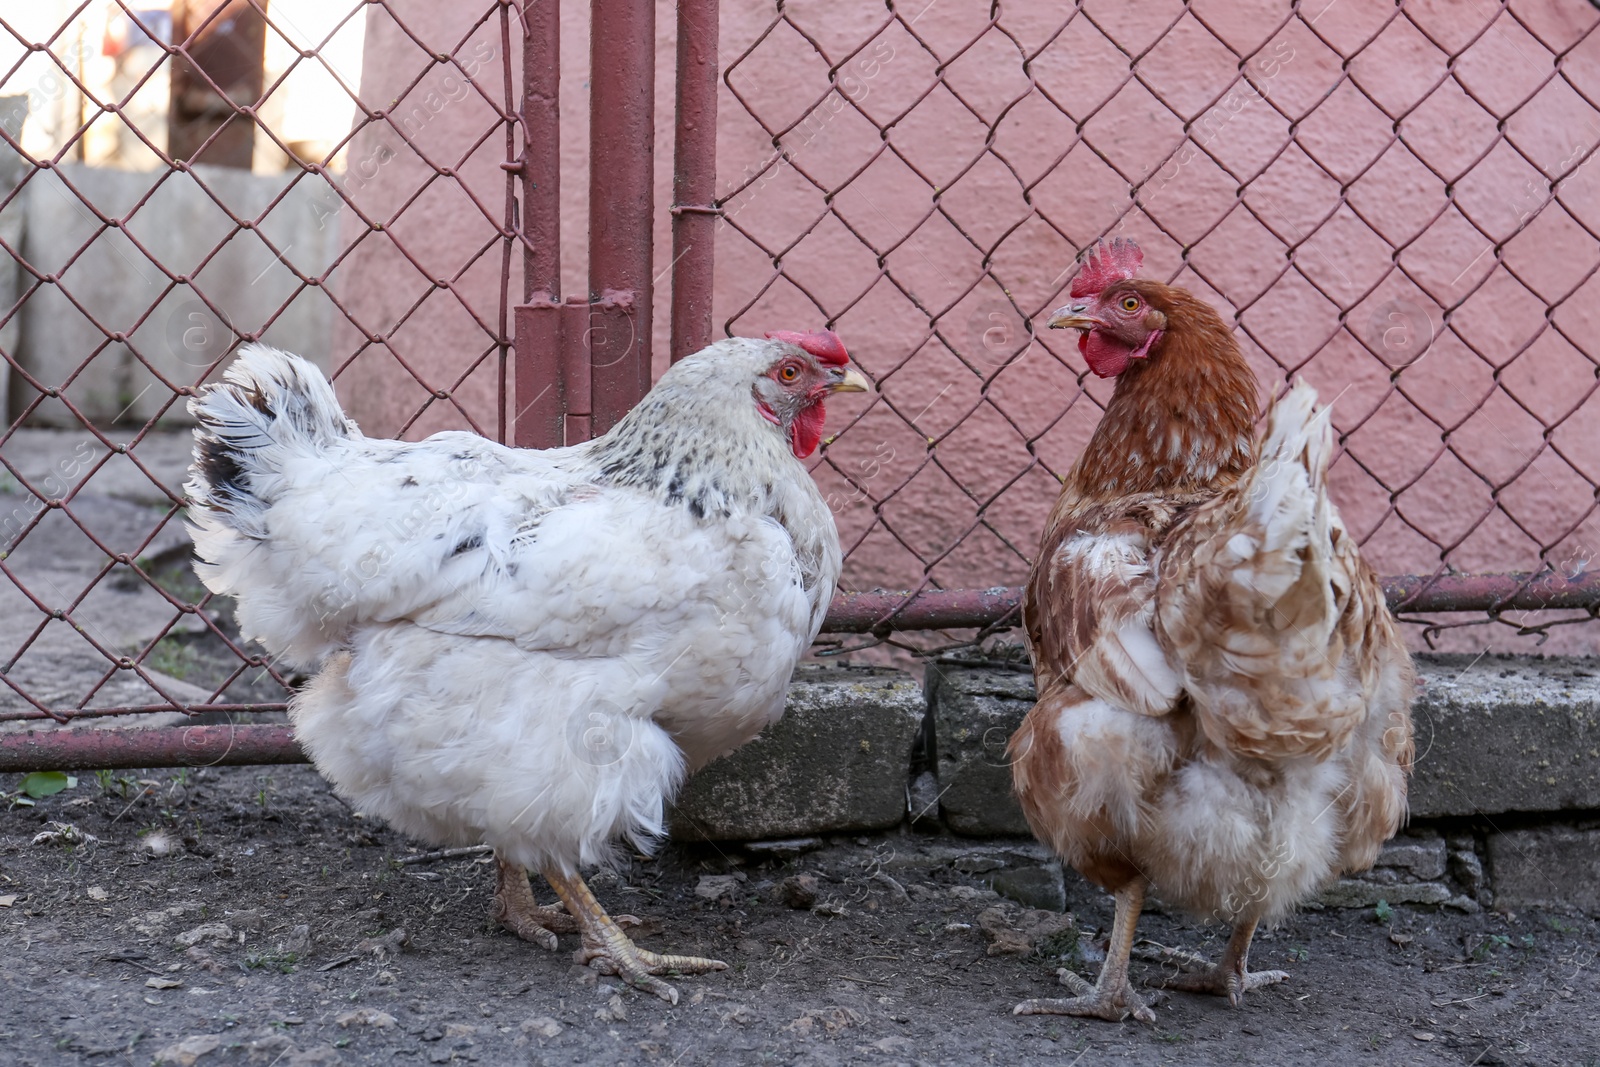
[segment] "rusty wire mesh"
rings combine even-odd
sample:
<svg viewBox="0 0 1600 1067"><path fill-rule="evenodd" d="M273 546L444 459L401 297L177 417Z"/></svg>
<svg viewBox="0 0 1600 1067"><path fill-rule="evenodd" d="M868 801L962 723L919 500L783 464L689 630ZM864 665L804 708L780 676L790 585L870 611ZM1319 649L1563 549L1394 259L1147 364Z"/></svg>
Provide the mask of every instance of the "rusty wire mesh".
<svg viewBox="0 0 1600 1067"><path fill-rule="evenodd" d="M831 494L847 552L846 582L860 588L966 588L1019 584L1058 483L1097 421L1111 385L1089 377L1069 335L1042 332L1042 316L1063 301L1077 252L1105 234L1130 234L1146 248L1146 272L1207 296L1233 324L1267 392L1304 376L1334 405L1341 452L1332 470L1333 494L1380 574L1583 570L1594 555L1600 452L1595 341L1600 191L1591 162L1600 134L1600 41L1591 4L1324 0L1309 4L1094 0L1072 4L890 0L882 7L786 0L725 16L717 323L735 334L778 320L826 317L882 386L879 400L846 423L816 472ZM1563 623L1592 621L1594 610L1421 619L1447 647L1529 646ZM1545 647L1594 652L1595 627L1566 627ZM1492 621L1510 629L1461 632Z"/></svg>
<svg viewBox="0 0 1600 1067"><path fill-rule="evenodd" d="M1141 240L1150 272L1201 292L1232 318L1267 390L1303 375L1337 401L1334 493L1379 572L1584 571L1597 538L1594 326L1600 191L1589 166L1600 131L1600 51L1592 6L1342 0L1316 5L1139 2L849 5L830 0L723 6L716 304L720 325L737 334L828 320L882 387L869 407L835 404L832 439L816 471L841 522L848 588L976 588L1019 583L1061 474L1087 441L1110 385L1087 377L1070 339L1033 328L1062 297L1078 250L1116 231ZM281 708L286 684L188 575L179 483L188 445L181 402L249 338L321 354L367 432L415 437L452 427L504 438L509 308L519 269L516 199L515 9L499 2L453 8L448 39L426 39L408 24L408 2L334 5L310 32L263 0L178 4L203 15L173 36L123 0L99 5L149 38L144 57L98 79L87 5L59 2L67 17L0 14L0 262L0 346L14 383L0 457L6 552L0 560L0 723L169 710L260 711ZM1553 647L1594 652L1593 609L1420 620L1460 648L1487 643L1464 628L1494 622L1493 648L1557 634ZM247 92L221 82L197 47L209 27L250 16L283 61ZM328 144L298 141L276 107L299 73L315 72L351 115ZM138 111L160 78L188 80L187 110ZM216 122L173 159L162 124L193 115ZM253 167L208 165L206 151L236 150L241 123L253 133ZM333 57L384 54L379 77ZM21 125L5 96L28 94Z"/></svg>
<svg viewBox="0 0 1600 1067"><path fill-rule="evenodd" d="M289 680L239 638L228 604L210 597L190 574L180 486L189 445L184 401L247 340L265 340L324 360L349 405L371 432L414 436L450 427L504 438L503 390L514 227L512 175L501 165L520 153L509 53L516 11L498 2L456 6L449 39L423 40L398 5L205 2L142 5L39 3L0 14L0 339L13 382L7 431L0 439L5 554L0 557L0 722L198 709L222 712L280 710ZM288 140L285 97L312 93L304 112L348 110L325 143ZM358 59L375 47L387 57L382 70L362 78ZM252 48L281 61L240 75ZM381 289L352 283L374 271L386 280ZM451 218L451 241L439 240L439 215Z"/></svg>

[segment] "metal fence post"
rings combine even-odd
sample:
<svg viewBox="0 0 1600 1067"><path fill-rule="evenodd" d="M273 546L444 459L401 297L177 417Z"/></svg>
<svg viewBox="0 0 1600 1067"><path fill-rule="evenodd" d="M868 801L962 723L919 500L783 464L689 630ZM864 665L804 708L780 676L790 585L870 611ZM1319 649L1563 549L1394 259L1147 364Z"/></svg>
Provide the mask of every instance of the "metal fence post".
<svg viewBox="0 0 1600 1067"><path fill-rule="evenodd" d="M654 5L636 0L593 0L591 30L590 196L589 344L591 373L592 429L596 435L606 432L649 390L651 337L654 101Z"/></svg>
<svg viewBox="0 0 1600 1067"><path fill-rule="evenodd" d="M560 0L522 0L523 27L522 148L519 159L507 166L519 166L522 180L523 303L516 308L514 324L515 407L512 419L514 445L539 449L563 445L566 402L561 369L559 82L560 78Z"/></svg>
<svg viewBox="0 0 1600 1067"><path fill-rule="evenodd" d="M719 8L718 0L678 0L676 56L676 118L674 144L673 241L670 359L676 361L706 346L713 338L712 302L714 274L714 248L718 210L713 203L716 181Z"/></svg>

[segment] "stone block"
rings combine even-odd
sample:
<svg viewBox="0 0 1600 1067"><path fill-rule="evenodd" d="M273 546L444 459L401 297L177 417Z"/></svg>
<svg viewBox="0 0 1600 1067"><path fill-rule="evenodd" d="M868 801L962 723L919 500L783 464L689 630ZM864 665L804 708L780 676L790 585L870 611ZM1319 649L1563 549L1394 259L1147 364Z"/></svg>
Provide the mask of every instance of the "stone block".
<svg viewBox="0 0 1600 1067"><path fill-rule="evenodd" d="M1400 870L1418 880L1430 880L1442 877L1446 867L1446 852L1445 841L1441 838L1427 838L1399 837L1386 844L1375 862L1374 867Z"/></svg>
<svg viewBox="0 0 1600 1067"><path fill-rule="evenodd" d="M1317 899L1325 906L1343 908L1372 908L1381 900L1391 904L1417 904L1440 905L1450 901L1453 895L1445 885L1432 882L1408 883L1382 883L1365 879L1344 878L1323 890Z"/></svg>
<svg viewBox="0 0 1600 1067"><path fill-rule="evenodd" d="M681 840L762 840L831 832L856 832L894 827L905 819L907 781L913 744L922 727L926 707L919 687L908 674L883 668L806 666L795 672L784 717L749 743L701 770L687 782L668 817L673 838Z"/></svg>
<svg viewBox="0 0 1600 1067"><path fill-rule="evenodd" d="M1027 835L1031 833L1013 794L1006 745L1035 700L1031 674L1025 670L959 666L938 662L928 665L926 677L930 714L933 722L932 763L939 784L941 812L947 826L955 833L972 836Z"/></svg>
<svg viewBox="0 0 1600 1067"><path fill-rule="evenodd" d="M1481 860L1474 849L1455 849L1450 852L1449 861L1450 874L1468 896L1477 899L1482 895L1485 888L1485 877Z"/></svg>
<svg viewBox="0 0 1600 1067"><path fill-rule="evenodd" d="M1567 905L1600 915L1600 826L1547 826L1491 834L1487 840L1488 874L1497 907L1514 910L1534 906Z"/></svg>
<svg viewBox="0 0 1600 1067"><path fill-rule="evenodd" d="M1413 710L1418 752L1409 794L1411 818L1600 809L1600 666L1593 659L1427 655L1416 657L1424 688ZM1031 677L1026 671L935 663L928 670L928 695L934 731L932 747L944 818L951 830L971 836L1029 833L1012 793L1004 746L1035 700ZM1443 861L1429 852L1425 865L1429 870Z"/></svg>
<svg viewBox="0 0 1600 1067"><path fill-rule="evenodd" d="M1413 710L1417 755L1410 793L1412 818L1600 808L1600 667L1593 659L1431 655L1417 657L1425 687Z"/></svg>

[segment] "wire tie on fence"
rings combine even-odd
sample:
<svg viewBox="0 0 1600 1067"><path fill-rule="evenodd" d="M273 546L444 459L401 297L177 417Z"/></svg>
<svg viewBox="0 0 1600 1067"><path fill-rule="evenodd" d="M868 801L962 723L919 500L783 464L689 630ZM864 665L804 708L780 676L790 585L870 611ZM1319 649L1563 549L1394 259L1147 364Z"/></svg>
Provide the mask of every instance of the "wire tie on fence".
<svg viewBox="0 0 1600 1067"><path fill-rule="evenodd" d="M719 215L723 214L722 208L714 205L674 205L670 210L673 215L690 214L700 214Z"/></svg>

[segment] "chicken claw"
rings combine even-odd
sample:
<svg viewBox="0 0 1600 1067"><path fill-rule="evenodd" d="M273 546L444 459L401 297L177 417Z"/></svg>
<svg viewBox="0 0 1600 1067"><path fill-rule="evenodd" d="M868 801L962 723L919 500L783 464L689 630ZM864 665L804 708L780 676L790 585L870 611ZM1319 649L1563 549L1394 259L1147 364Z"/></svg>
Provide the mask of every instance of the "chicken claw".
<svg viewBox="0 0 1600 1067"><path fill-rule="evenodd" d="M1072 989L1075 997L1060 999L1043 998L1027 1000L1015 1005L1013 1015L1053 1014L1092 1017L1119 1023L1130 1017L1144 1023L1153 1023L1157 1020L1154 1011L1132 988L1125 977L1118 987L1103 992L1095 985L1067 969L1057 971L1058 982Z"/></svg>
<svg viewBox="0 0 1600 1067"><path fill-rule="evenodd" d="M558 948L557 934L578 932L582 925L559 903L543 906L537 904L524 869L497 858L498 869L496 890L490 918L523 940L530 941L551 952Z"/></svg>
<svg viewBox="0 0 1600 1067"><path fill-rule="evenodd" d="M626 935L617 921L607 914L581 877L546 869L544 875L570 912L582 926L583 946L574 954L577 961L603 973L617 976L636 988L653 993L676 1006L679 994L675 987L655 976L675 973L689 975L725 970L727 963L713 959L673 955L661 955L638 948Z"/></svg>
<svg viewBox="0 0 1600 1067"><path fill-rule="evenodd" d="M1073 990L1075 997L1063 999L1031 999L1017 1004L1012 1011L1014 1015L1057 1014L1093 1017L1119 1023L1130 1016L1139 1021L1153 1024L1157 1019L1151 1006L1134 991L1128 979L1130 953L1133 947L1136 925L1146 892L1146 883L1137 877L1115 892L1115 913L1105 961L1097 983L1093 984L1067 969L1057 970L1058 981Z"/></svg>
<svg viewBox="0 0 1600 1067"><path fill-rule="evenodd" d="M1287 981L1290 976L1286 971L1276 970L1250 972L1240 966L1225 971L1219 966L1213 966L1203 971L1183 974L1159 980L1156 984L1162 988L1179 991L1226 996L1233 1007L1241 1007L1244 993L1266 985Z"/></svg>
<svg viewBox="0 0 1600 1067"><path fill-rule="evenodd" d="M1247 969L1248 952L1257 923L1250 921L1235 926L1219 964L1203 966L1196 970L1156 980L1152 983L1166 989L1223 996L1236 1008L1241 1007L1244 993L1260 987L1286 981L1291 977L1286 971L1277 970L1252 972ZM1180 965L1196 959L1192 954L1179 951L1172 954L1181 959Z"/></svg>

